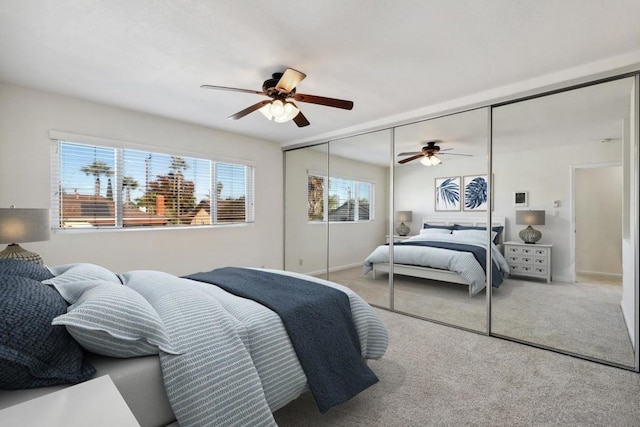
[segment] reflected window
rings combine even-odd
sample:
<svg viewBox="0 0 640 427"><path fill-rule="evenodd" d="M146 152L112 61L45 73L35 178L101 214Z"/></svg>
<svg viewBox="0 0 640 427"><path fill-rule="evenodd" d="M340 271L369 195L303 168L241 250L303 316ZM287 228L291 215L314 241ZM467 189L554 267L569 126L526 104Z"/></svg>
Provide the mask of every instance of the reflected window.
<svg viewBox="0 0 640 427"><path fill-rule="evenodd" d="M329 221L334 222L357 222L373 220L373 201L374 183L339 177L328 177L317 174L308 174L308 222L315 222Z"/></svg>

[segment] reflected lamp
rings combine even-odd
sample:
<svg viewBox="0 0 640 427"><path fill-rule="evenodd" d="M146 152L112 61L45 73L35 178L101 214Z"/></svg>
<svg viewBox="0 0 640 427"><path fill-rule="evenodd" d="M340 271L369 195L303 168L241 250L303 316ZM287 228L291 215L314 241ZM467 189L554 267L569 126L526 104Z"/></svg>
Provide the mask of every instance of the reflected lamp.
<svg viewBox="0 0 640 427"><path fill-rule="evenodd" d="M0 208L0 243L6 243L10 244L4 250L0 252L0 258L11 258L28 261L40 264L44 264L42 257L36 253L27 250L21 247L18 243L44 241L50 239L50 218L49 209L21 208L12 208Z"/></svg>
<svg viewBox="0 0 640 427"><path fill-rule="evenodd" d="M400 236L404 236L409 235L410 229L404 222L412 222L412 211L397 211L396 216L397 216L397 220L401 222L399 226L396 229L397 234Z"/></svg>
<svg viewBox="0 0 640 427"><path fill-rule="evenodd" d="M519 236L526 244L534 244L540 240L542 236L541 232L533 228L532 225L545 225L545 210L518 210L516 213L516 224L527 225L527 227L519 232Z"/></svg>

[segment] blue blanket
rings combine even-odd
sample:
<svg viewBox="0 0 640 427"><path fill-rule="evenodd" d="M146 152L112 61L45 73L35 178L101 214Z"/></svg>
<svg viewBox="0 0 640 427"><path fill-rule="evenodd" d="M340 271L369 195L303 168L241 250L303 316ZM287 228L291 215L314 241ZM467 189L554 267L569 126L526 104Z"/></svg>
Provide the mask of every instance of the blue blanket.
<svg viewBox="0 0 640 427"><path fill-rule="evenodd" d="M309 388L320 411L324 413L332 407L345 402L379 380L367 366L362 357L359 340L354 325L348 297L345 293L327 286L296 278L250 269L226 267L207 272L203 272L190 275L186 278L216 285L225 290L238 296L251 299L275 311L281 318L307 378Z"/></svg>
<svg viewBox="0 0 640 427"><path fill-rule="evenodd" d="M403 241L394 243L394 246L425 246L460 251L468 252L472 253L477 262L481 265L486 274L486 252L485 248L473 245L469 245L460 243L433 241L415 240L417 241ZM503 283L503 277L495 261L492 259L492 287L498 288Z"/></svg>

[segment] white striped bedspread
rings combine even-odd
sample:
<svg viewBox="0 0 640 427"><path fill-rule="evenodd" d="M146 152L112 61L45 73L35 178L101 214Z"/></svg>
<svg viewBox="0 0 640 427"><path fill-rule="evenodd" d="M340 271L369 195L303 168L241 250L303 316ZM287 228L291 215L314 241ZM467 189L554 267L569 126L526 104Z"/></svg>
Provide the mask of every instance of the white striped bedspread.
<svg viewBox="0 0 640 427"><path fill-rule="evenodd" d="M166 391L177 420L182 427L197 426L276 426L272 412L282 407L307 390L305 376L282 322L276 313L253 301L235 296L213 285L198 282L155 271L134 271L123 274L125 285L132 288L145 297L160 315L170 339L180 348L182 355L176 355L160 352L160 359ZM310 280L342 290L348 295L357 332L359 336L363 359L380 359L385 352L388 344L387 330L370 306L351 290L340 285L303 275L275 270L264 270Z"/></svg>
<svg viewBox="0 0 640 427"><path fill-rule="evenodd" d="M483 266L479 264L471 253L439 248L420 246L394 246L394 264L400 264L434 268L456 272L469 283L469 295L473 296L485 288L486 276ZM364 275L372 270L375 263L389 263L389 245L380 245L364 261ZM426 237L416 236L409 239L417 241L422 240L432 240L480 246L486 249L486 243L482 241L458 238L454 235L441 235L435 236L431 235ZM495 244L491 243L493 261L497 263L498 269L503 273L509 273L508 263Z"/></svg>

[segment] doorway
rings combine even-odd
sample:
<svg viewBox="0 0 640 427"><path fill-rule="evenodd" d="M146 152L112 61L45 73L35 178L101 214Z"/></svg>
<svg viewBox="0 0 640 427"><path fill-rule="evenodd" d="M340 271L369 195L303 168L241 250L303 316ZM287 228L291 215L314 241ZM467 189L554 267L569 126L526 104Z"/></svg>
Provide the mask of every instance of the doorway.
<svg viewBox="0 0 640 427"><path fill-rule="evenodd" d="M572 166L572 228L574 235L572 248L573 252L573 261L572 278L574 282L595 282L621 284L622 278L622 239L623 177L622 164L617 161L597 164L577 165Z"/></svg>

